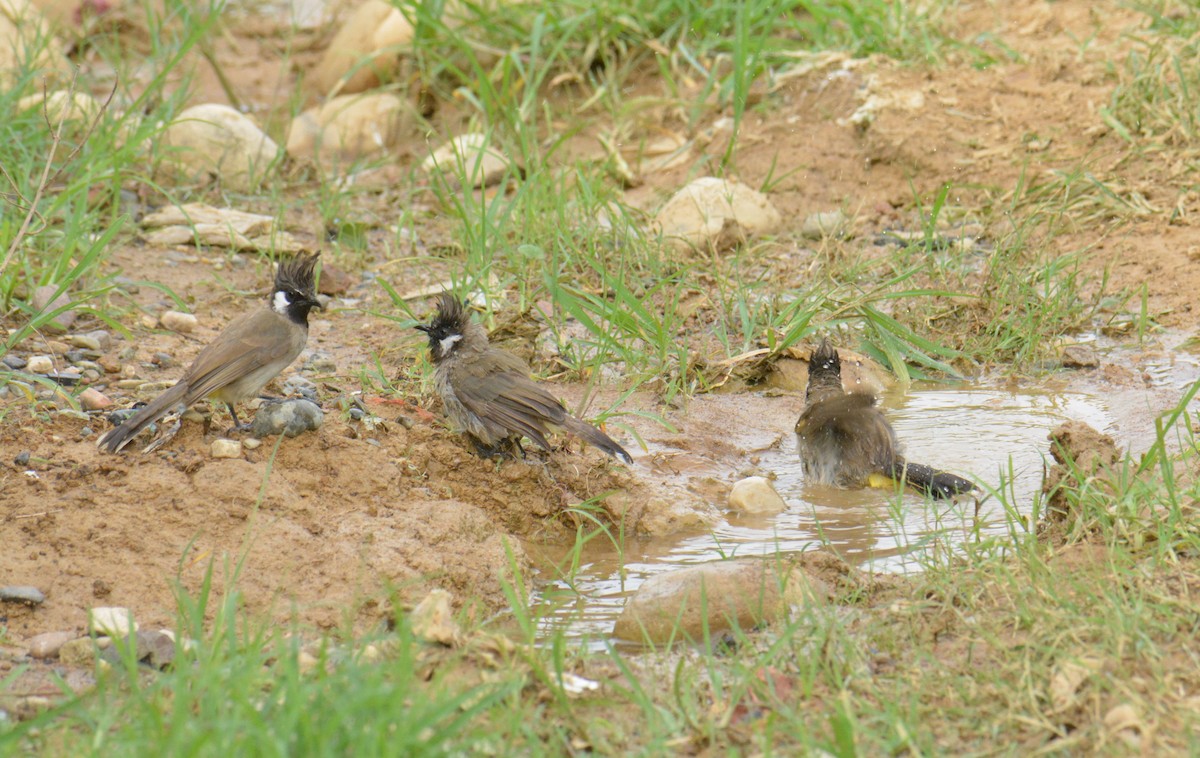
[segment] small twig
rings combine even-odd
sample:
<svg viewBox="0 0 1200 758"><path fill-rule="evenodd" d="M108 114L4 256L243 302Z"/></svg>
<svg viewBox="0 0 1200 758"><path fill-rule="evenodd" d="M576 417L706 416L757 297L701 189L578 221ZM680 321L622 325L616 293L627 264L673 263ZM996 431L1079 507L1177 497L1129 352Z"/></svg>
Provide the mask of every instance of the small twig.
<svg viewBox="0 0 1200 758"><path fill-rule="evenodd" d="M61 512L66 509L57 509L53 510L29 514L19 514L12 517L15 519L23 519L36 518Z"/></svg>

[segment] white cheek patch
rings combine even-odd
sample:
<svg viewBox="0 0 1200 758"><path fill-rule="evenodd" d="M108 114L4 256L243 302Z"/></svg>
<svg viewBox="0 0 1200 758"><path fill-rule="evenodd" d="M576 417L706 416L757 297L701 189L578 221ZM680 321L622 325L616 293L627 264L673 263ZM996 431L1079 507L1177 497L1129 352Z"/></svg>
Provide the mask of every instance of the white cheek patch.
<svg viewBox="0 0 1200 758"><path fill-rule="evenodd" d="M282 291L278 291L274 293L273 304L273 310L280 315L287 315L287 310L291 303L286 293Z"/></svg>
<svg viewBox="0 0 1200 758"><path fill-rule="evenodd" d="M439 344L440 352L443 356L449 354L454 347L456 343L462 339L462 334L452 334L442 339Z"/></svg>

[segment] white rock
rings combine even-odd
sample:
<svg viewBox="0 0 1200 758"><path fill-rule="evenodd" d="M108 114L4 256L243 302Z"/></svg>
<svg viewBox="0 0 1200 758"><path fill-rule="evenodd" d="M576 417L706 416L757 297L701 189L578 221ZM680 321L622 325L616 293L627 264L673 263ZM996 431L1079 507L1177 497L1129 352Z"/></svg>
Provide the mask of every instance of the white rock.
<svg viewBox="0 0 1200 758"><path fill-rule="evenodd" d="M390 92L358 95L346 95L334 98L320 108L302 113L294 120L288 136L287 151L293 158L315 158L324 161L350 162L387 152L397 145L400 138L415 123L415 115L404 100Z"/></svg>
<svg viewBox="0 0 1200 758"><path fill-rule="evenodd" d="M454 646L460 643L462 639L461 629L453 617L450 604L451 596L446 590L435 589L414 608L410 616L411 627L415 637L426 642L438 643L448 646Z"/></svg>
<svg viewBox="0 0 1200 758"><path fill-rule="evenodd" d="M61 44L52 34L50 25L42 14L27 0L3 0L0 4L0 88L9 89L22 69L28 68L39 83L43 75L48 75L53 79L71 69Z"/></svg>
<svg viewBox="0 0 1200 758"><path fill-rule="evenodd" d="M47 374L54 370L54 363L52 357L45 355L37 355L29 358L26 369L29 373L38 374Z"/></svg>
<svg viewBox="0 0 1200 758"><path fill-rule="evenodd" d="M70 93L63 91L56 91L44 96L40 93L29 95L20 99L17 104L17 110L22 111L34 109L48 117L51 123L56 125L60 122L80 121L89 123L96 118L100 111L99 103L90 95L82 92Z"/></svg>
<svg viewBox="0 0 1200 758"><path fill-rule="evenodd" d="M433 152L422 164L422 169L428 173L439 173L453 184L475 188L486 187L501 181L511 164L505 156L489 146L487 136L481 133L470 133L454 138Z"/></svg>
<svg viewBox="0 0 1200 758"><path fill-rule="evenodd" d="M728 502L731 508L743 512L765 514L779 513L787 509L786 503L773 487L767 478L759 476L753 476L741 480L735 483L729 495Z"/></svg>
<svg viewBox="0 0 1200 758"><path fill-rule="evenodd" d="M166 311L160 317L160 323L164 328L184 334L191 333L195 330L198 324L197 318L192 314L175 311Z"/></svg>
<svg viewBox="0 0 1200 758"><path fill-rule="evenodd" d="M840 210L816 213L808 215L802 225L801 230L801 236L810 239L822 239L830 237L838 237L844 234L847 222L845 214Z"/></svg>
<svg viewBox="0 0 1200 758"><path fill-rule="evenodd" d="M752 237L774 233L782 226L782 216L766 196L742 184L712 177L704 177L689 183L665 203L655 217L665 239L672 247L684 252L695 249L718 252L728 250Z"/></svg>
<svg viewBox="0 0 1200 758"><path fill-rule="evenodd" d="M213 458L223 459L242 458L242 444L239 440L217 439L211 444L210 453Z"/></svg>
<svg viewBox="0 0 1200 758"><path fill-rule="evenodd" d="M254 190L273 165L279 152L278 146L249 118L231 107L218 104L203 104L186 109L163 133L160 147L165 164L174 167L184 180L195 181L211 174L217 176L223 185L238 192Z"/></svg>
<svg viewBox="0 0 1200 758"><path fill-rule="evenodd" d="M104 635L112 637L125 637L136 632L138 628L132 613L128 608L120 607L95 607L88 610L88 630L90 635Z"/></svg>
<svg viewBox="0 0 1200 758"><path fill-rule="evenodd" d="M413 40L414 30L401 11L384 0L367 0L352 13L325 48L325 52L307 79L307 83L320 95L357 93L373 88L395 75L401 51Z"/></svg>

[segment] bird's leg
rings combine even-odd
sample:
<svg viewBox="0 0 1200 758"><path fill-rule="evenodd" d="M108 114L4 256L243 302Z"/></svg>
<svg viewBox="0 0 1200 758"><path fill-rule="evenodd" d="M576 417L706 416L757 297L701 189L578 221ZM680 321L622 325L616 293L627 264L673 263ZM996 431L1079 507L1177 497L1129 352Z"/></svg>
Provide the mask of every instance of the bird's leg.
<svg viewBox="0 0 1200 758"><path fill-rule="evenodd" d="M238 433L247 431L251 428L251 423L242 423L238 417L232 403L225 403L228 411L234 423L233 427L227 430L226 434Z"/></svg>
<svg viewBox="0 0 1200 758"><path fill-rule="evenodd" d="M481 458L486 459L496 457L505 457L504 443L502 442L496 445L488 445L476 437L468 434L468 436L473 445L475 453Z"/></svg>

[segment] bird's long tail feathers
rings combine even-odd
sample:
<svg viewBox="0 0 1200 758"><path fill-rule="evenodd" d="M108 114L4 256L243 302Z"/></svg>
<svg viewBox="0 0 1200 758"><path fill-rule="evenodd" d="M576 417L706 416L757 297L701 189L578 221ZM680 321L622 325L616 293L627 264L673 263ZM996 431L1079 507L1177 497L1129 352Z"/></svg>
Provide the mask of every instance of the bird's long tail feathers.
<svg viewBox="0 0 1200 758"><path fill-rule="evenodd" d="M98 440L97 446L111 453L119 452L142 430L162 417L174 406L184 401L187 388L183 383L179 383L164 392L123 423L105 434Z"/></svg>
<svg viewBox="0 0 1200 758"><path fill-rule="evenodd" d="M926 465L911 463L898 459L889 473L892 479L904 482L936 499L950 498L956 495L967 493L977 489L972 482L956 475L938 470Z"/></svg>
<svg viewBox="0 0 1200 758"><path fill-rule="evenodd" d="M608 454L628 464L632 464L632 458L625 449L597 428L587 423L568 415L564 425L566 430Z"/></svg>

